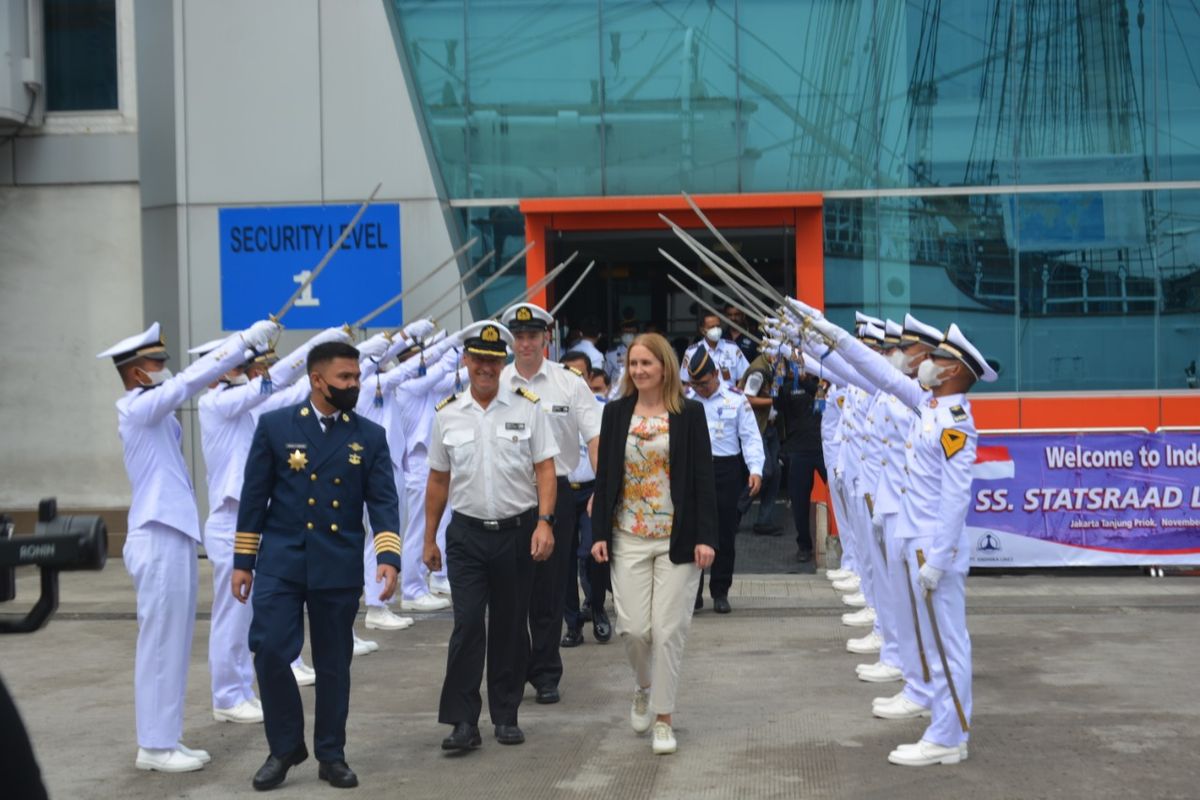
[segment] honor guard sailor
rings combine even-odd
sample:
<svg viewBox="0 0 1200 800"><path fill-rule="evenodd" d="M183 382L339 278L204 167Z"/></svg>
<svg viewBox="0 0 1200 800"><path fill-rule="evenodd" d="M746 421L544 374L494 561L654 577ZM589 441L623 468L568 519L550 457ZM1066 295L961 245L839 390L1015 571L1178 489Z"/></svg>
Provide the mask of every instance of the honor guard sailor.
<svg viewBox="0 0 1200 800"><path fill-rule="evenodd" d="M135 713L139 748L135 764L139 769L178 772L197 770L210 760L206 751L189 749L181 743L187 674L195 616L198 578L197 547L200 537L200 524L191 480L180 446L182 428L175 414L185 402L223 375L246 361L246 348L265 349L279 328L274 322L262 321L240 334L234 334L176 376L165 365L169 357L157 321L142 333L124 339L96 357L111 358L127 391L117 402L118 428L132 492L123 558L136 590L139 626L135 660Z"/></svg>
<svg viewBox="0 0 1200 800"><path fill-rule="evenodd" d="M439 402L430 439L425 516L425 565L433 572L441 568L442 554L436 543L438 525L448 501L453 511L446 533L446 558L452 593L454 619L439 710L439 721L454 727L441 748L460 751L479 747L480 684L486 655L489 709L498 742L519 745L525 738L517 722L529 654L528 614L534 562L546 561L555 549L553 530L556 486L554 457L560 454L538 396L528 389L503 386L500 375L513 335L499 323L483 321L464 329L464 358L470 381L468 389Z"/></svg>
<svg viewBox="0 0 1200 800"><path fill-rule="evenodd" d="M342 342L327 342L311 349L306 363L312 392L306 401L262 415L248 456L239 509L231 590L239 601L246 602L253 582L253 616L249 639L260 689L270 755L252 780L256 789L269 789L283 782L289 768L307 759L301 699L289 665L302 649L304 609L308 611L313 664L317 674L314 749L321 779L339 787L357 786L357 778L344 759L345 724L348 713L354 623L363 586L364 504L370 521L384 600L394 592L400 560L399 508L384 428L355 414L360 374L358 350Z"/></svg>

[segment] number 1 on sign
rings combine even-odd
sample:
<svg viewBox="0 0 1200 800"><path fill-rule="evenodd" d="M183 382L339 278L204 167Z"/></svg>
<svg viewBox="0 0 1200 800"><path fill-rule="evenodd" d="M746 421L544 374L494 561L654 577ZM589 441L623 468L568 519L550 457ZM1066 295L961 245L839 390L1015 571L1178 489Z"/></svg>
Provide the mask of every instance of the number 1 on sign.
<svg viewBox="0 0 1200 800"><path fill-rule="evenodd" d="M296 301L294 305L308 307L316 307L320 305L320 299L313 296L312 289L312 284L305 286L300 296ZM302 284L307 281L311 274L311 270L304 270L292 277L293 283Z"/></svg>

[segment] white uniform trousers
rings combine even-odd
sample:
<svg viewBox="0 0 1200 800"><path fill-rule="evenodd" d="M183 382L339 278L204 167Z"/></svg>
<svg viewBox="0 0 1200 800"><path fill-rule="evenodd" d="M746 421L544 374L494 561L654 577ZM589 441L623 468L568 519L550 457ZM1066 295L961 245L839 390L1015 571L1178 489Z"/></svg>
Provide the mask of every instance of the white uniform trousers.
<svg viewBox="0 0 1200 800"><path fill-rule="evenodd" d="M204 543L208 559L212 567L213 598L209 638L209 658L213 708L227 709L254 698L255 671L248 645L248 635L252 612L251 603L239 603L233 596L231 589L234 538L238 508L238 501L227 499L220 507L210 513L204 527Z"/></svg>
<svg viewBox="0 0 1200 800"><path fill-rule="evenodd" d="M848 515L842 500L843 481L830 471L828 472L830 496L834 514L838 527L838 533L842 551L840 568L859 574L859 569L857 557L854 546L853 533Z"/></svg>
<svg viewBox="0 0 1200 800"><path fill-rule="evenodd" d="M887 597L884 603L892 608L894 642L888 640L885 632L885 646L880 659L900 668L904 678L903 694L911 701L927 708L931 707L933 694L930 684L924 677L916 635L916 629L912 609L913 596L919 608L923 601L918 590L910 597L908 587L909 574L905 572L906 540L898 539L894 534L899 521L899 514L888 514L883 517L885 525L885 538L889 568L887 578Z"/></svg>
<svg viewBox="0 0 1200 800"><path fill-rule="evenodd" d="M917 598L923 644L931 675L931 721L921 738L949 748L968 740L968 734L962 730L939 654L923 597L923 591L917 582L918 571L916 550L921 549L928 554L932 541L928 536L905 541L905 557L908 562ZM950 569L941 576L937 589L932 593L933 605L957 694L969 726L972 712L972 676L971 645L966 623L965 596L965 574Z"/></svg>
<svg viewBox="0 0 1200 800"><path fill-rule="evenodd" d="M615 529L611 558L611 583L616 613L616 631L622 640L639 687L651 687L649 709L653 714L670 714L674 712L680 678L682 658L692 618L701 572L694 563L674 564L669 557L670 538L652 539Z"/></svg>
<svg viewBox="0 0 1200 800"><path fill-rule="evenodd" d="M430 593L428 583L429 571L423 563L425 525L425 503L428 468L423 460L415 463L405 474L404 496L407 508L407 522L402 544L401 567L401 595L404 600L414 600ZM451 510L447 504L436 534L436 541L445 561L445 532L451 516ZM438 575L445 579L444 569Z"/></svg>
<svg viewBox="0 0 1200 800"><path fill-rule="evenodd" d="M386 584L377 580L377 570L378 564L374 544L374 535L369 523L364 514L364 537L363 570L364 592L363 597L365 604L369 607L382 607L389 605L379 598Z"/></svg>
<svg viewBox="0 0 1200 800"><path fill-rule="evenodd" d="M196 541L177 530L157 523L149 523L143 527L128 532L123 551L124 564L133 581L136 594L138 627L135 661L135 711L138 745L148 749L176 749L182 734L187 676L196 610L198 574Z"/></svg>
<svg viewBox="0 0 1200 800"><path fill-rule="evenodd" d="M875 559L879 558L877 547L874 558L871 552L873 537L869 515L866 509L865 498L856 488L856 482L848 482L844 491L844 502L849 505L846 510L854 542L856 562L859 568L857 572L861 582L861 590L865 597L868 606L875 608L874 583L873 569ZM875 631L880 632L877 623Z"/></svg>

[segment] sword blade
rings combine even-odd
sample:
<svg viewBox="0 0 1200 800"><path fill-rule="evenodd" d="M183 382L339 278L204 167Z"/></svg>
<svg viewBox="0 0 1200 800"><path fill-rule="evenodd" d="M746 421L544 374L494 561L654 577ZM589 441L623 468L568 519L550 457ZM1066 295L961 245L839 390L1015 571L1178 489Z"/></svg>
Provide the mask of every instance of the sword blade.
<svg viewBox="0 0 1200 800"><path fill-rule="evenodd" d="M575 251L566 259L533 285L523 289L500 306L498 311L488 318L496 321L505 309L515 303L525 301L543 289L568 267L578 255L578 251Z"/></svg>
<svg viewBox="0 0 1200 800"><path fill-rule="evenodd" d="M764 317L777 316L771 306L749 292L747 286L733 278L736 271L686 231L663 214L659 214L660 218L670 226L678 238L702 260L737 297L741 298L741 302L736 304L744 306L752 312Z"/></svg>
<svg viewBox="0 0 1200 800"><path fill-rule="evenodd" d="M927 684L930 680L930 673L928 663L924 649L920 622L915 593L912 583L911 569L906 559L902 558L902 562L904 566L906 582L915 632L915 636L922 667L923 678Z"/></svg>
<svg viewBox="0 0 1200 800"><path fill-rule="evenodd" d="M490 277L456 303L433 317L434 321L459 309L505 274L534 246L535 242L530 242L512 258L504 264Z"/></svg>
<svg viewBox="0 0 1200 800"><path fill-rule="evenodd" d="M731 320L709 303L705 301L672 275L667 275L668 279L700 305L708 310L735 330L745 335L757 344L761 345L761 340L744 328Z"/></svg>
<svg viewBox="0 0 1200 800"><path fill-rule="evenodd" d="M731 305L739 305L730 301L729 297L718 290L660 248L659 252L686 275L694 280L717 297L717 299ZM723 314L714 310L718 316L736 329L753 339L757 343L761 343L761 339L748 331L743 327L732 322ZM711 305L693 295L694 299L711 309Z"/></svg>
<svg viewBox="0 0 1200 800"><path fill-rule="evenodd" d="M572 295L579 287L595 265L594 259L587 266L576 281L570 288L549 312L552 317L556 316L558 312Z"/></svg>
<svg viewBox="0 0 1200 800"><path fill-rule="evenodd" d="M453 292L459 289L485 265L495 257L495 251L493 250L485 254L480 260L475 263L469 271L460 277L460 279L445 290L435 299L414 316L414 319L421 319Z"/></svg>
<svg viewBox="0 0 1200 800"><path fill-rule="evenodd" d="M368 323L404 299L404 297L424 284L446 266L455 261L479 240L478 236L471 239L417 282L404 290L353 324L351 328L363 328Z"/></svg>
<svg viewBox="0 0 1200 800"><path fill-rule="evenodd" d="M740 263L747 273L747 277L756 282L781 306L784 302L784 298L764 279L760 276L731 244L701 210L698 205L687 192L682 192L683 196L693 211L731 255Z"/></svg>
<svg viewBox="0 0 1200 800"><path fill-rule="evenodd" d="M935 643L960 724L964 733L969 732L969 726L960 700L958 695L946 653L931 593L925 590L924 599ZM919 548L916 553L919 566L923 566L926 560L923 553Z"/></svg>

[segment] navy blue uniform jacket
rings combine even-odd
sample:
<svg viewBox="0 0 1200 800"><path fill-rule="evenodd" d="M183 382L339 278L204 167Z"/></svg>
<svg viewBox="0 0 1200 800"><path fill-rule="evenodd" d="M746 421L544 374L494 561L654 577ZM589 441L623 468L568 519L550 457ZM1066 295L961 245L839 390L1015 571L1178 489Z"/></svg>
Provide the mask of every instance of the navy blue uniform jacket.
<svg viewBox="0 0 1200 800"><path fill-rule="evenodd" d="M371 525L378 562L400 568L399 506L384 428L351 412L339 413L331 431L325 434L307 399L301 404L263 414L258 423L246 463L235 537L234 567L270 575L315 589L351 588L363 586L362 560L364 547L363 509L365 504Z"/></svg>

